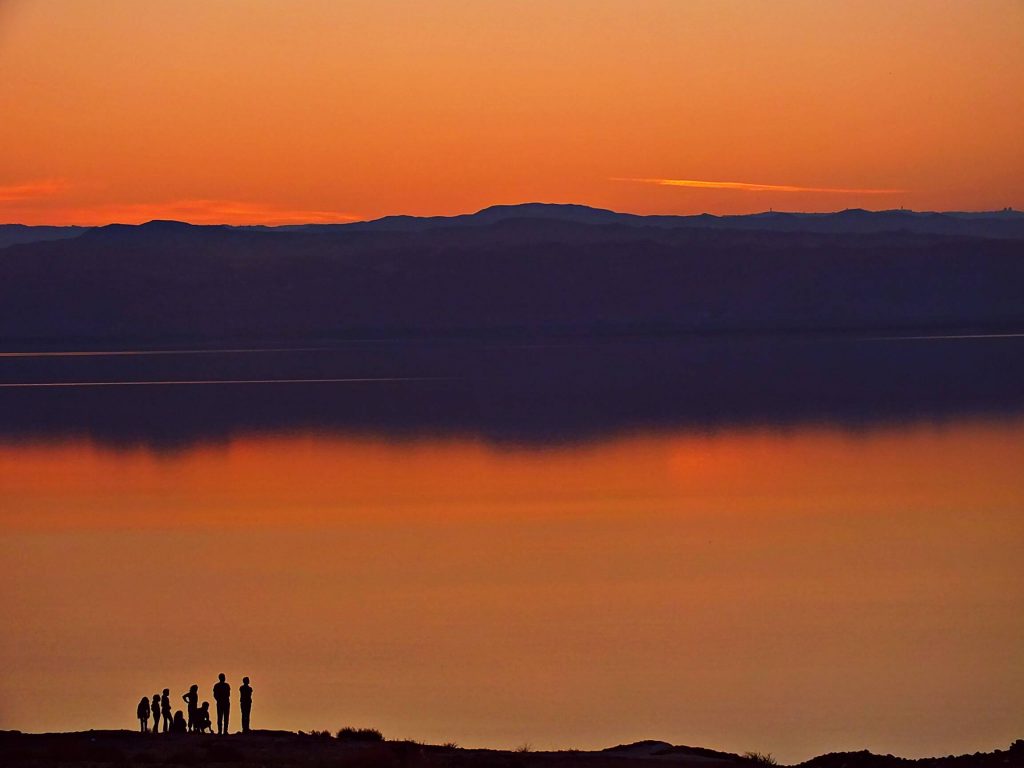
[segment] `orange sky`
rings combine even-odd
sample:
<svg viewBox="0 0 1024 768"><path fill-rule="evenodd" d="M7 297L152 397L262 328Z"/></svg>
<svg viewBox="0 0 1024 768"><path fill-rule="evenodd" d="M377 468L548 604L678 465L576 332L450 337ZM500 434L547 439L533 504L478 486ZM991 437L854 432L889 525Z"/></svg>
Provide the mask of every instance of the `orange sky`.
<svg viewBox="0 0 1024 768"><path fill-rule="evenodd" d="M1020 1L894 2L603 0L444 0L413 2L321 0L74 0L0 0L0 222L91 224L165 217L200 222L346 221L395 213L449 214L520 201L576 202L642 213L749 212L768 209L834 210L843 208L988 209L1024 206L1024 8Z"/></svg>

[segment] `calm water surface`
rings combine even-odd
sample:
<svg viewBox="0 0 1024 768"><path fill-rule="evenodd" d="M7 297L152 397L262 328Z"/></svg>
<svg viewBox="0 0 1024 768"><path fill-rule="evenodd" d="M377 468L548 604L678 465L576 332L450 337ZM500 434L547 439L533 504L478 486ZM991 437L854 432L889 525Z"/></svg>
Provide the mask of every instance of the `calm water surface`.
<svg viewBox="0 0 1024 768"><path fill-rule="evenodd" d="M770 751L790 762L826 751L863 748L912 756L994 749L1019 737L1024 706L1024 435L1019 340L985 346L935 347L936 342L844 343L826 353L818 341L730 349L628 345L628 350L366 350L252 355L89 358L9 358L0 362L3 383L345 378L406 380L362 383L177 385L0 389L0 606L6 625L0 636L0 728L43 730L132 727L135 702L167 686L177 697L194 681L207 693L220 671L254 680L254 726L297 729L375 726L391 737L495 747L590 748L649 738L728 749Z"/></svg>

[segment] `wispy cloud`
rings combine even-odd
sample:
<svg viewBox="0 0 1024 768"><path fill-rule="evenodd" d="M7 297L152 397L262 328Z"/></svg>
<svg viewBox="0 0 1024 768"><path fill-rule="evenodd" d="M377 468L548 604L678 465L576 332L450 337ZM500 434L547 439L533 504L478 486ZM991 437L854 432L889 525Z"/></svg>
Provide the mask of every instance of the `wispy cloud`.
<svg viewBox="0 0 1024 768"><path fill-rule="evenodd" d="M755 192L810 193L849 194L863 194L878 195L902 193L908 191L903 189L857 188L808 187L807 186L766 184L745 182L658 178L613 178L612 181L620 181L644 183L664 186L681 187L701 189L716 189Z"/></svg>
<svg viewBox="0 0 1024 768"><path fill-rule="evenodd" d="M4 185L0 185L0 203L12 203L54 196L66 190L70 186L66 181L59 179L44 180Z"/></svg>
<svg viewBox="0 0 1024 768"><path fill-rule="evenodd" d="M110 223L138 224L155 219L171 219L197 224L227 224L238 225L253 224L276 225L316 223L342 223L360 220L364 217L345 212L331 210L296 208L265 203L219 199L188 199L163 202L119 204L104 204L79 208L65 213L64 218L73 223L85 225L98 225Z"/></svg>

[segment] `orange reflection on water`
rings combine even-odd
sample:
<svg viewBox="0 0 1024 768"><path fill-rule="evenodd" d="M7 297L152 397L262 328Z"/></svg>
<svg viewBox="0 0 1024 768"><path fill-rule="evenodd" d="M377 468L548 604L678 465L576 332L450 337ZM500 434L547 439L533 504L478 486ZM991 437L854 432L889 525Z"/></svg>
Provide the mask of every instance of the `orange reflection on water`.
<svg viewBox="0 0 1024 768"><path fill-rule="evenodd" d="M477 440L394 441L308 436L247 438L175 453L108 449L86 442L0 446L0 475L5 501L0 520L7 529L179 528L184 526L331 525L358 519L492 518L505 516L682 513L888 512L896 505L982 512L1020 502L1024 498L1019 429L975 423L948 428L930 426L859 433L819 429L640 436L604 443L542 449L502 449Z"/></svg>
<svg viewBox="0 0 1024 768"><path fill-rule="evenodd" d="M307 729L374 724L390 736L488 746L597 747L643 738L774 753L789 761L846 748L918 755L993 749L1019 736L1024 598L1019 556L1024 540L1023 422L895 428L854 433L828 429L647 435L550 449L504 449L469 440L387 441L323 436L249 437L172 453L106 449L84 442L0 446L0 560L5 570L0 602L9 629L0 636L0 727L33 730L130 727L138 698L167 686L178 694L194 681L207 693L218 671L254 677L256 726Z"/></svg>

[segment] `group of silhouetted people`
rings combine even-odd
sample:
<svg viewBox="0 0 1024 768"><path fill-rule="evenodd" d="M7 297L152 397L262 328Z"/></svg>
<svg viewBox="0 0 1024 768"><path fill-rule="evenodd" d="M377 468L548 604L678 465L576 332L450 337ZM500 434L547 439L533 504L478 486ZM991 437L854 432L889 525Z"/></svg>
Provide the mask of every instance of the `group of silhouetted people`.
<svg viewBox="0 0 1024 768"><path fill-rule="evenodd" d="M151 701L146 696L140 700L137 710L141 733L149 733L149 718L153 718L152 733L159 733L163 719L163 733L213 733L209 702L199 703L198 685L193 684L182 697L187 706L187 718L181 710L172 713L169 689L165 688L161 694L154 694ZM231 686L227 683L225 674L221 673L212 690L216 705L218 734L227 736L230 711ZM252 690L248 676L244 677L242 686L238 689L242 721L242 733L250 732L250 716L252 704Z"/></svg>

